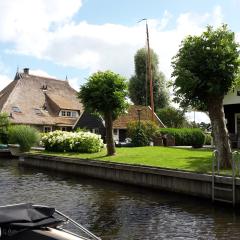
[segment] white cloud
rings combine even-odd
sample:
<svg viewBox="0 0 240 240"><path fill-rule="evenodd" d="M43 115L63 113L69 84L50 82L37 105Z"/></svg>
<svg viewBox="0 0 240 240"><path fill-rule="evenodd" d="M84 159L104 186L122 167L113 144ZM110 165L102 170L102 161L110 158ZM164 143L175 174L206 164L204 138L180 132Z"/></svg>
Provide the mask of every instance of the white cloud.
<svg viewBox="0 0 240 240"><path fill-rule="evenodd" d="M0 91L6 87L13 79L9 78L8 76L4 74L0 74Z"/></svg>
<svg viewBox="0 0 240 240"><path fill-rule="evenodd" d="M15 43L15 50L23 54L27 54L39 57L42 57L42 53L47 46L49 38L52 28L57 28L69 22L77 12L81 6L82 2L81 0L24 0L20 1L16 0L0 0L0 41Z"/></svg>
<svg viewBox="0 0 240 240"><path fill-rule="evenodd" d="M53 78L56 79L56 76L51 75L44 71L40 69L31 69L30 68L29 73L33 75L45 77L49 78Z"/></svg>
<svg viewBox="0 0 240 240"><path fill-rule="evenodd" d="M23 36L27 36L32 37L36 34L38 36L45 32L51 31L51 26L55 24L56 26L60 26L65 23L69 21L79 9L83 1L79 0L20 0L22 1L16 0L1 0L0 3L1 14L0 15L0 36L1 40L9 41L13 41L17 38L22 38Z"/></svg>
<svg viewBox="0 0 240 240"><path fill-rule="evenodd" d="M68 78L69 85L77 91L79 91L80 85L79 86L80 79L78 78L70 78L69 80Z"/></svg>
<svg viewBox="0 0 240 240"><path fill-rule="evenodd" d="M222 10L220 6L218 6L214 9L213 14L213 24L211 25L216 26L221 26L219 25L223 24L223 15Z"/></svg>
<svg viewBox="0 0 240 240"><path fill-rule="evenodd" d="M197 123L205 122L206 123L210 123L210 121L209 116L205 113L204 112L192 111L193 112L189 112L185 113L185 115L189 121L193 122L195 121Z"/></svg>
<svg viewBox="0 0 240 240"><path fill-rule="evenodd" d="M5 65L1 59L0 60L0 91L8 85L13 79L12 79L8 76L10 72L9 68Z"/></svg>
<svg viewBox="0 0 240 240"><path fill-rule="evenodd" d="M14 49L7 49L10 54L24 54L36 57L42 59L46 59L64 66L69 66L81 69L88 69L90 73L99 70L103 70L110 69L128 77L133 74L134 68L133 57L137 50L145 45L145 23L143 22L130 26L126 26L114 24L108 24L98 25L90 24L84 21L77 23L73 21L73 17L80 8L82 4L82 0L24 0L20 1L16 0L0 0L0 40L14 43ZM198 34L202 32L204 26L208 24L216 25L222 22L222 17L221 6L216 6L211 13L206 13L202 15L190 13L183 13L177 19L175 28L170 30L165 30L169 22L173 17L170 12L165 11L161 19L152 19L148 20L151 46L159 56L160 64L160 68L169 78L171 74L171 59L177 52L180 42L186 35L193 34Z"/></svg>

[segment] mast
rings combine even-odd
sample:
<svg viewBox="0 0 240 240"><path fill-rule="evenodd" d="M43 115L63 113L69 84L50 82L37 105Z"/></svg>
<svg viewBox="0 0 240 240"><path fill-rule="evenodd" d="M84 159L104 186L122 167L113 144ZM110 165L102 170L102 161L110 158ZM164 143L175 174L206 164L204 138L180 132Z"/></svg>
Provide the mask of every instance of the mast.
<svg viewBox="0 0 240 240"><path fill-rule="evenodd" d="M147 70L150 87L150 99L152 115L152 122L154 119L154 104L153 91L153 87L152 72L151 55L151 53L149 41L149 36L147 20L146 21L146 27L147 43L147 60L148 66Z"/></svg>

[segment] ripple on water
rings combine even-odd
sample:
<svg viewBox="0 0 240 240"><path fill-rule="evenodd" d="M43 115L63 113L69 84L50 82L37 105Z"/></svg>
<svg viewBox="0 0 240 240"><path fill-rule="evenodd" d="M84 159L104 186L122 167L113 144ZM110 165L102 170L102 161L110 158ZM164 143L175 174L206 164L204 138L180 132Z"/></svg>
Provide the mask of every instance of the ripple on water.
<svg viewBox="0 0 240 240"><path fill-rule="evenodd" d="M0 205L10 204L22 202L32 202L36 204L49 205L55 207L79 222L101 237L106 240L115 239L123 240L128 239L134 240L149 239L164 239L185 240L206 239L213 240L240 239L240 217L238 213L234 213L230 208L220 207L214 207L207 202L185 197L179 195L154 191L121 185L89 178L77 177L38 170L18 168L15 161L0 160Z"/></svg>

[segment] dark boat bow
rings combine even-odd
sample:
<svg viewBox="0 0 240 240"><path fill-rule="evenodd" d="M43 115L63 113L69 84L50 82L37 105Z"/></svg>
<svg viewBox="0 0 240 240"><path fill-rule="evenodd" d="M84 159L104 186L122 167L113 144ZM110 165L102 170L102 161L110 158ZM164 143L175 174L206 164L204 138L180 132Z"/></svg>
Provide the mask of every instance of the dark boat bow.
<svg viewBox="0 0 240 240"><path fill-rule="evenodd" d="M25 204L21 204L11 205L0 207L0 239L7 240L22 240L20 239L29 240L27 239L36 240L48 240L52 239L59 240L66 240L70 239L75 240L86 240L90 239L99 240L101 239L99 238L79 224L67 216L53 208L45 206L35 205L29 203ZM87 237L79 236L73 233L64 230L61 225L66 222L70 222L82 231Z"/></svg>

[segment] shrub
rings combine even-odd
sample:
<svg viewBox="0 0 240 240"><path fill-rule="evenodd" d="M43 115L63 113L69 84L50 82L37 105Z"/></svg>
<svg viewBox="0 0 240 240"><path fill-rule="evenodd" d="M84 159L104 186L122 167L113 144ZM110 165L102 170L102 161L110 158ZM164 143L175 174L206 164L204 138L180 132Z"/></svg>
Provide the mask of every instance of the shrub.
<svg viewBox="0 0 240 240"><path fill-rule="evenodd" d="M8 142L8 129L10 125L10 121L7 113L0 113L0 143L7 144Z"/></svg>
<svg viewBox="0 0 240 240"><path fill-rule="evenodd" d="M211 145L212 143L212 137L210 133L206 133L205 136L205 144L207 145Z"/></svg>
<svg viewBox="0 0 240 240"><path fill-rule="evenodd" d="M161 128L160 131L161 134L167 134L172 135L175 139L175 145L178 146L185 146L202 147L204 143L205 139L205 136L201 129L195 128L183 128L179 129L175 128Z"/></svg>
<svg viewBox="0 0 240 240"><path fill-rule="evenodd" d="M71 152L90 153L99 152L103 147L103 142L100 135L98 135L93 133L81 131L75 132L69 132L61 131L57 130L57 131L46 133L43 134L41 138L41 143L45 148L45 149L49 151L64 152Z"/></svg>
<svg viewBox="0 0 240 240"><path fill-rule="evenodd" d="M131 137L133 146L139 147L141 146L145 146L149 145L150 141L147 136L143 129L140 127L136 128L136 131L133 132Z"/></svg>
<svg viewBox="0 0 240 240"><path fill-rule="evenodd" d="M20 146L20 150L23 152L29 151L31 148L33 146L39 142L39 132L34 128L29 126L23 125L14 125L9 128L9 143L15 144L19 144Z"/></svg>
<svg viewBox="0 0 240 240"><path fill-rule="evenodd" d="M129 137L132 139L132 142L134 146L147 146L153 139L157 132L159 128L158 127L154 122L150 121L142 121L139 123L138 121L134 121L129 123L127 128L128 136Z"/></svg>

